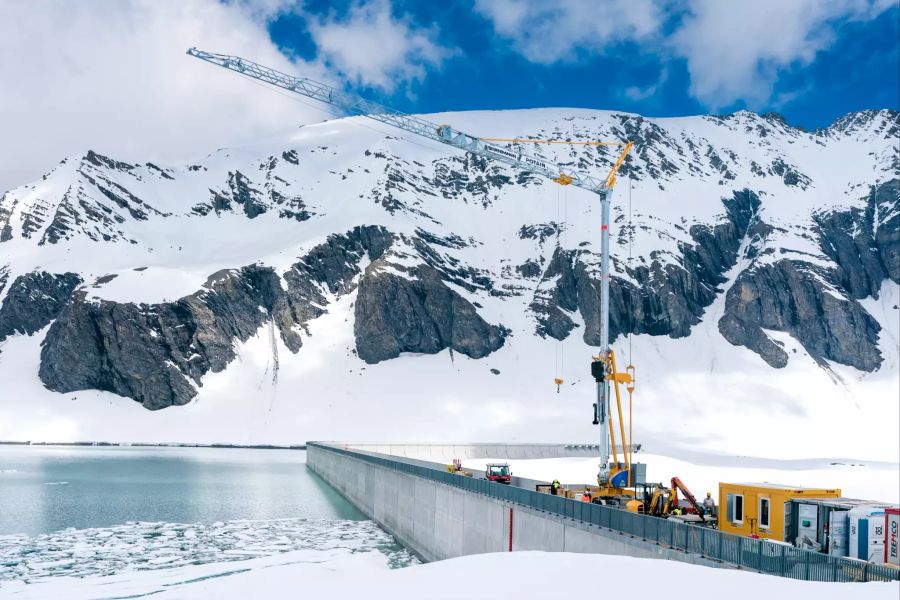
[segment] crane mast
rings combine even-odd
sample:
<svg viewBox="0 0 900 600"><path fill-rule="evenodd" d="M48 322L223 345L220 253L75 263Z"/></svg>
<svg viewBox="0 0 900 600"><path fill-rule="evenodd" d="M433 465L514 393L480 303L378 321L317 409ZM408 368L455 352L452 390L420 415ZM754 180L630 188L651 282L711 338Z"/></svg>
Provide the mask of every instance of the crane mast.
<svg viewBox="0 0 900 600"><path fill-rule="evenodd" d="M208 52L191 47L186 54L245 76L334 106L349 115L359 115L482 157L507 164L523 171L536 173L563 185L572 185L597 193L601 207L601 264L600 355L592 359L591 372L597 384L597 401L594 405L594 424L600 426L600 466L597 483L609 489L625 487L631 483L630 462L621 411L618 384L624 383L633 389L633 367L627 372L618 372L609 339L609 232L611 196L618 171L632 147L632 142L593 142L597 145L620 146L624 148L605 179L581 172L564 170L557 165L525 154L520 154L481 138L470 135L445 124L438 124L414 115L405 114L325 84L303 77L296 77L239 57ZM615 384L625 468L620 467L610 411L609 381ZM528 143L536 140L501 140Z"/></svg>

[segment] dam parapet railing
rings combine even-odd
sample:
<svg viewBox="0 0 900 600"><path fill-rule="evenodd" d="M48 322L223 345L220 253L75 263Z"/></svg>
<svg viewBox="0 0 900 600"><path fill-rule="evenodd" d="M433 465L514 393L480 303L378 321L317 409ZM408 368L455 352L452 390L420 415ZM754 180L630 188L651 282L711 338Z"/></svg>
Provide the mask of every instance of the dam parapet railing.
<svg viewBox="0 0 900 600"><path fill-rule="evenodd" d="M391 444L360 444L361 449L352 444L338 443L308 442L310 467L321 475L325 475L316 464L316 450L353 459L400 474L404 474L488 498L506 505L525 507L542 514L573 521L582 525L624 535L669 550L704 559L702 563L718 562L723 567L739 568L767 574L809 581L836 582L900 581L900 570L890 566L828 555L787 545L734 535L716 530L640 514L600 505L537 492L532 490L450 473L440 464L430 464L422 460L375 453L369 448L388 449ZM510 523L510 549L512 545L512 527ZM416 452L418 458L424 453Z"/></svg>

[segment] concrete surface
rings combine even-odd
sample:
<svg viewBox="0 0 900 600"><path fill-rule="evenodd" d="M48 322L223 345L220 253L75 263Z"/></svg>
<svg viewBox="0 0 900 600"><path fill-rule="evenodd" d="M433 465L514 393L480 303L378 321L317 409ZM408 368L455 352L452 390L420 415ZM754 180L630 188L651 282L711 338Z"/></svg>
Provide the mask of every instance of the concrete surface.
<svg viewBox="0 0 900 600"><path fill-rule="evenodd" d="M599 527L454 487L315 446L309 445L307 452L307 465L368 516L396 537L398 541L427 562L470 554L523 550L558 551L623 555L650 558L660 558L718 567L732 568L732 566ZM425 461L413 460L414 464L429 465Z"/></svg>
<svg viewBox="0 0 900 600"><path fill-rule="evenodd" d="M447 444L433 443L386 443L364 442L340 442L340 447L394 456L448 463L454 458L467 459L487 458L496 459L530 459L576 457L599 457L599 447L595 444L578 444L546 443L542 444L526 443L518 444L496 443Z"/></svg>

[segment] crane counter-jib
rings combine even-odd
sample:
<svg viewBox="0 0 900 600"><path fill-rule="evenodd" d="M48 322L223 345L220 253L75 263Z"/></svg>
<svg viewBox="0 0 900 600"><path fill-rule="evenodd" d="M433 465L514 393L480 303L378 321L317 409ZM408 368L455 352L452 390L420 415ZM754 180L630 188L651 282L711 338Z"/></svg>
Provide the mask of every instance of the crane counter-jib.
<svg viewBox="0 0 900 600"><path fill-rule="evenodd" d="M623 424L619 383L626 383L629 395L634 388L631 365L623 372L618 372L609 338L609 251L610 199L617 175L632 147L632 142L593 142L594 145L611 145L623 147L607 176L602 178L575 171L567 172L555 164L491 143L490 139L475 137L445 124L437 124L417 116L403 113L336 88L304 77L295 77L240 57L212 53L192 48L186 52L192 56L245 76L336 107L348 115L360 115L397 128L524 171L539 174L563 185L572 185L594 192L599 196L601 207L601 263L600 324L601 352L599 357L594 357L591 372L597 383L597 401L594 405L594 424L600 426L600 468L597 480L611 496L619 494L624 485L633 484L629 457L624 450L629 445ZM624 463L618 461L616 436L611 416L609 382L613 382L617 404ZM505 140L494 138L498 142L526 143L521 139Z"/></svg>

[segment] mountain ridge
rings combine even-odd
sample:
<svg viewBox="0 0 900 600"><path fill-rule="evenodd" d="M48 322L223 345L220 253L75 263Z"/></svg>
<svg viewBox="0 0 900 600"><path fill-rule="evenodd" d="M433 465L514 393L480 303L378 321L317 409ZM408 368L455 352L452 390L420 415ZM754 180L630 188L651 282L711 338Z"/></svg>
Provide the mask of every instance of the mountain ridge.
<svg viewBox="0 0 900 600"><path fill-rule="evenodd" d="M375 369L404 357L450 352L483 361L506 347L551 348L557 339L596 347L599 298L597 215L590 193L557 189L536 176L370 126L358 117L305 126L277 142L213 152L206 159L175 166L126 163L92 151L63 161L38 181L0 196L0 339L41 335L42 349L36 371L44 387L66 395L82 390L113 392L156 410L203 399L205 377L227 370L241 354L234 348L269 329L270 345L302 356L310 324L342 306L355 334L348 361ZM627 334L690 340L699 324L712 318L721 343L745 348L772 368L790 369L798 351L829 372L844 365L864 374L895 369L896 351L883 348L884 325L865 305L900 280L900 182L897 178L900 115L890 110L850 112L825 129L807 133L775 117L741 111L732 115L653 119L607 111L536 109L435 115L470 131L513 136L634 139L636 149L623 166L614 200L610 331L619 344ZM614 158L611 150L571 147L527 149L570 169L604 171ZM717 300L724 303L721 315L710 315Z"/></svg>

